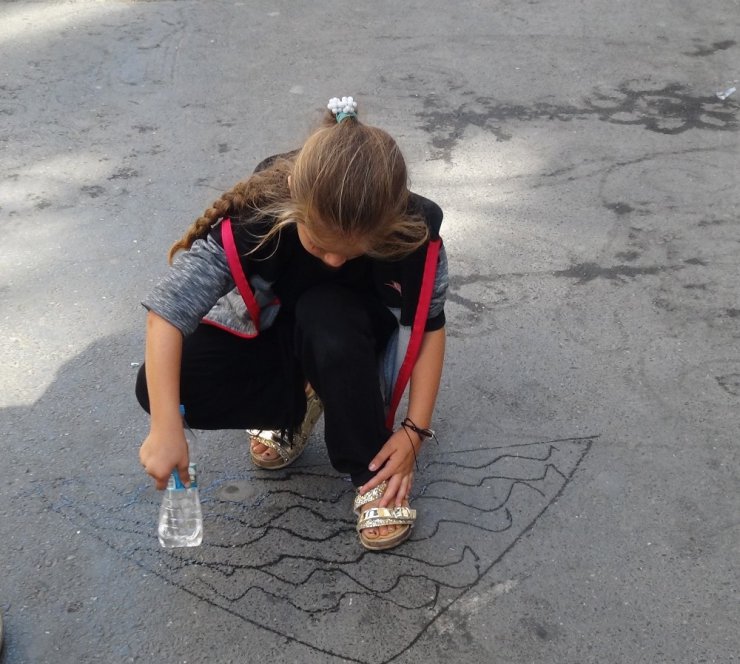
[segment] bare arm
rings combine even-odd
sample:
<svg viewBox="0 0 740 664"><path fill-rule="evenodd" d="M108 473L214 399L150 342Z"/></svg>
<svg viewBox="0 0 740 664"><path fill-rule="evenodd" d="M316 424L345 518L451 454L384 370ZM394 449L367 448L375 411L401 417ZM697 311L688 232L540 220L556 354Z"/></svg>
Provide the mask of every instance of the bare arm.
<svg viewBox="0 0 740 664"><path fill-rule="evenodd" d="M220 298L235 287L223 247L214 235L210 235L195 241L189 250L178 255L171 268L142 303L149 311L147 318L147 335L145 361L151 416L150 432L140 448L140 459L148 474L153 477L158 489L164 488L173 469L178 468L183 482L187 481L188 450L178 406L181 402L180 389L180 370L182 358L183 338L196 330L201 320Z"/></svg>
<svg viewBox="0 0 740 664"><path fill-rule="evenodd" d="M446 335L445 328L426 333L423 338L419 356L411 375L409 401L407 416L417 427L427 428L431 425L433 412L440 384L444 359Z"/></svg>
<svg viewBox="0 0 740 664"><path fill-rule="evenodd" d="M173 469L177 468L184 483L188 481L188 450L179 409L180 399L180 369L182 354L182 333L174 326L158 315L150 311L147 316L147 326L145 366L151 413L150 431L140 449L140 460L147 473L155 479L157 489L165 488L169 477Z"/></svg>
<svg viewBox="0 0 740 664"><path fill-rule="evenodd" d="M388 440L371 462L369 470L381 470L359 490L363 494L386 480L390 481L379 506L386 506L392 503L400 506L408 495L412 485L415 459L423 442L420 436L411 430L401 427ZM407 417L419 428L428 428L431 424L434 407L440 383L444 358L446 336L444 328L424 334L419 356L412 372Z"/></svg>

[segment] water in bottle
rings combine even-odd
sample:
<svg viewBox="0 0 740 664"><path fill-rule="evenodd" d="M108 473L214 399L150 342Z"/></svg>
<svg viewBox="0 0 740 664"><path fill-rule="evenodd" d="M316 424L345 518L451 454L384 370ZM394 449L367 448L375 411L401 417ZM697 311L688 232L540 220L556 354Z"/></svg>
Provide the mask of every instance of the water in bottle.
<svg viewBox="0 0 740 664"><path fill-rule="evenodd" d="M177 469L172 474L165 490L159 514L158 536L161 546L165 548L198 546L202 543L203 532L202 513L198 490L195 464L190 464L189 470L190 476L190 486L186 487L180 479Z"/></svg>
<svg viewBox="0 0 740 664"><path fill-rule="evenodd" d="M197 470L195 462L191 462L189 466L189 486L185 487L180 478L178 469L173 470L164 493L159 515L158 530L158 538L162 547L167 548L197 546L201 544L203 535L203 521L197 481ZM194 443L195 435L184 420L184 407L180 406L180 411L183 416L183 423L188 435L189 458L194 459Z"/></svg>

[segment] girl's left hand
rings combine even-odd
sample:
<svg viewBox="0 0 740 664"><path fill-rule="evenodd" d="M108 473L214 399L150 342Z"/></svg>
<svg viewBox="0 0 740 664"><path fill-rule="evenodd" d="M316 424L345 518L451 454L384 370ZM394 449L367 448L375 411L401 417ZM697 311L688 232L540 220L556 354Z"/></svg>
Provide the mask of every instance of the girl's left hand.
<svg viewBox="0 0 740 664"><path fill-rule="evenodd" d="M371 462L368 468L372 471L379 470L376 475L359 489L360 493L365 493L388 479L388 486L382 498L378 504L379 507L386 507L392 504L401 507L407 500L412 486L415 462L421 443L421 438L415 432L406 430L402 427L395 431Z"/></svg>

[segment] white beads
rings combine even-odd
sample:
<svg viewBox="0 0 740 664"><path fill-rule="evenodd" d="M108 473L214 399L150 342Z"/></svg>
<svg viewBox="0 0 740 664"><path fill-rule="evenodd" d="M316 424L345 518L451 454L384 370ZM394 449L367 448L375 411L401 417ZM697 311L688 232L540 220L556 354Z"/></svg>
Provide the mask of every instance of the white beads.
<svg viewBox="0 0 740 664"><path fill-rule="evenodd" d="M327 108L335 115L342 113L356 113L357 103L352 96L339 98L335 97L330 99Z"/></svg>

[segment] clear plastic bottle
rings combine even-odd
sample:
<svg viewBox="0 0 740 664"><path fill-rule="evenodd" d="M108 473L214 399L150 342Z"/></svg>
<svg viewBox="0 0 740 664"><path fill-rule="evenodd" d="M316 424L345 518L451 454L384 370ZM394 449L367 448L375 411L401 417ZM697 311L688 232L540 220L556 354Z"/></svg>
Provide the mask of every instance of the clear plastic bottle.
<svg viewBox="0 0 740 664"><path fill-rule="evenodd" d="M193 442L194 434L185 423L186 429L189 433L188 440L189 453L191 461L189 468L190 483L187 488L181 481L178 470L174 470L165 489L159 513L158 532L158 538L162 547L167 548L197 546L201 544L203 535L203 520L197 482L197 468L193 460ZM183 407L180 412L184 414Z"/></svg>

